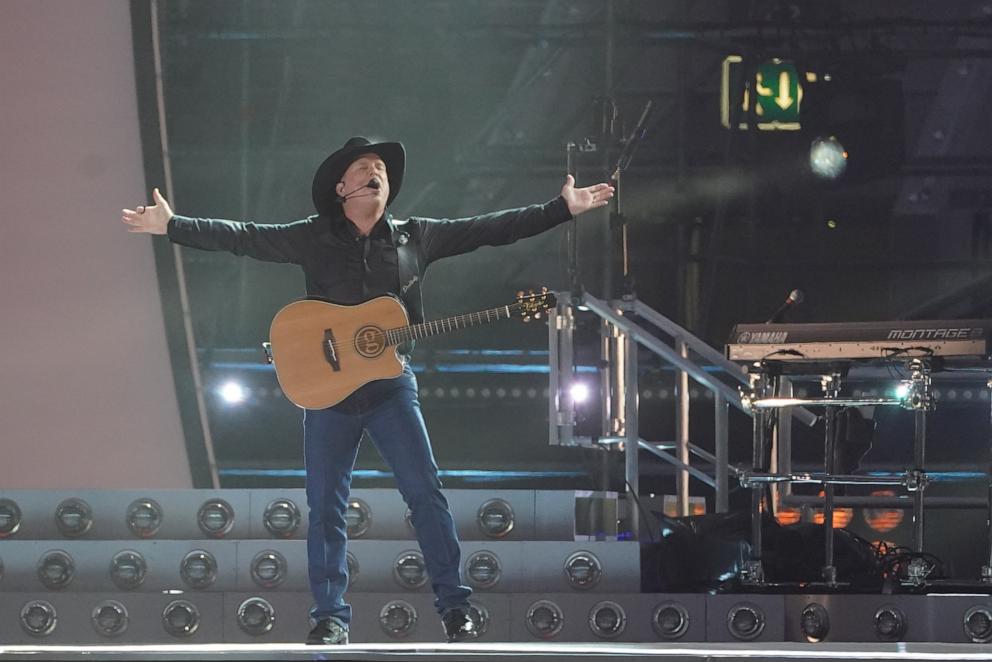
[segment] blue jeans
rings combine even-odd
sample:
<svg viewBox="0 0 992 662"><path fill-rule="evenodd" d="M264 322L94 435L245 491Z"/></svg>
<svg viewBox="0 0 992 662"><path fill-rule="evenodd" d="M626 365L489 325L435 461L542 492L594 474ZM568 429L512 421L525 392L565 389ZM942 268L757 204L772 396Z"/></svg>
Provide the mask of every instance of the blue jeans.
<svg viewBox="0 0 992 662"><path fill-rule="evenodd" d="M410 509L412 520L436 597L435 604L439 612L455 607L465 607L472 590L462 584L460 573L460 550L453 520L446 500L440 490L441 484L417 396L417 382L408 365L400 377L372 382L362 387L339 404L324 410L306 410L304 420L306 490L309 509L309 527L307 544L309 579L315 603L310 616L315 619L334 617L349 625L352 607L343 600L348 581L346 554L347 528L345 516L350 492L351 476L363 432L367 433L394 474L401 494Z"/></svg>

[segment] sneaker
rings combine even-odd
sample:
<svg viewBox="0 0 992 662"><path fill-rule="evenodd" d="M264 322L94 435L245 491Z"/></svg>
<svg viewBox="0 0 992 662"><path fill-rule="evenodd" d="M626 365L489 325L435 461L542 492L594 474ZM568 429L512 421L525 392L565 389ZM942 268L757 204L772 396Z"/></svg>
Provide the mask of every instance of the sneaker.
<svg viewBox="0 0 992 662"><path fill-rule="evenodd" d="M309 645L328 645L349 644L348 627L336 618L330 617L319 619L308 635L306 643Z"/></svg>
<svg viewBox="0 0 992 662"><path fill-rule="evenodd" d="M472 611L470 607L460 607L447 610L442 615L442 622L448 642L455 643L477 638L481 635L480 624Z"/></svg>

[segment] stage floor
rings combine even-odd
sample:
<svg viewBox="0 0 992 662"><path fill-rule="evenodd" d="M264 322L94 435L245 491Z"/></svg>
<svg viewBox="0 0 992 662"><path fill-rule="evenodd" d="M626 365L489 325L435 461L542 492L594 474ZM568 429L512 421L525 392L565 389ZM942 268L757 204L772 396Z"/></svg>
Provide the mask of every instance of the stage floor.
<svg viewBox="0 0 992 662"><path fill-rule="evenodd" d="M652 660L689 661L742 658L754 661L770 660L926 660L930 661L992 660L992 645L937 643L873 643L799 644L795 643L655 644L605 644L506 643L502 644L379 644L326 647L297 644L245 644L92 646L0 646L0 660L32 660L36 661L69 660L108 661L141 660L351 660L370 661L490 660L511 659L517 661L577 660L603 662L619 662L629 660Z"/></svg>

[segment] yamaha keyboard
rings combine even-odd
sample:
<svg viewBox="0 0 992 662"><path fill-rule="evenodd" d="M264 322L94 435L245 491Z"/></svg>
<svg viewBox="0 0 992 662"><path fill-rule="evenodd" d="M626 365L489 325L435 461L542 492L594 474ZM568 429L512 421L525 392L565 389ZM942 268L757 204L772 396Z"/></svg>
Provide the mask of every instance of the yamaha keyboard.
<svg viewBox="0 0 992 662"><path fill-rule="evenodd" d="M773 324L737 324L726 347L726 357L732 361L750 362L763 360L793 362L866 360L877 359L904 360L929 357L957 357L984 360L990 356L989 338L992 334L992 320L972 320L854 322L848 323Z"/></svg>

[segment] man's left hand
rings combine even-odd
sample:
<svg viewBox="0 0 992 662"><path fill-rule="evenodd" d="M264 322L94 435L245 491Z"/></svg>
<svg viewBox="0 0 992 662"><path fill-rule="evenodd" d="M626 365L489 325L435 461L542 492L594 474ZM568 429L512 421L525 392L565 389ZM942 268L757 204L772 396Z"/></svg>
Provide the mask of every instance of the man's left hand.
<svg viewBox="0 0 992 662"><path fill-rule="evenodd" d="M568 175L560 193L566 202L571 215L575 217L591 209L607 205L614 194L615 190L610 184L602 183L582 188L576 188L573 175Z"/></svg>

